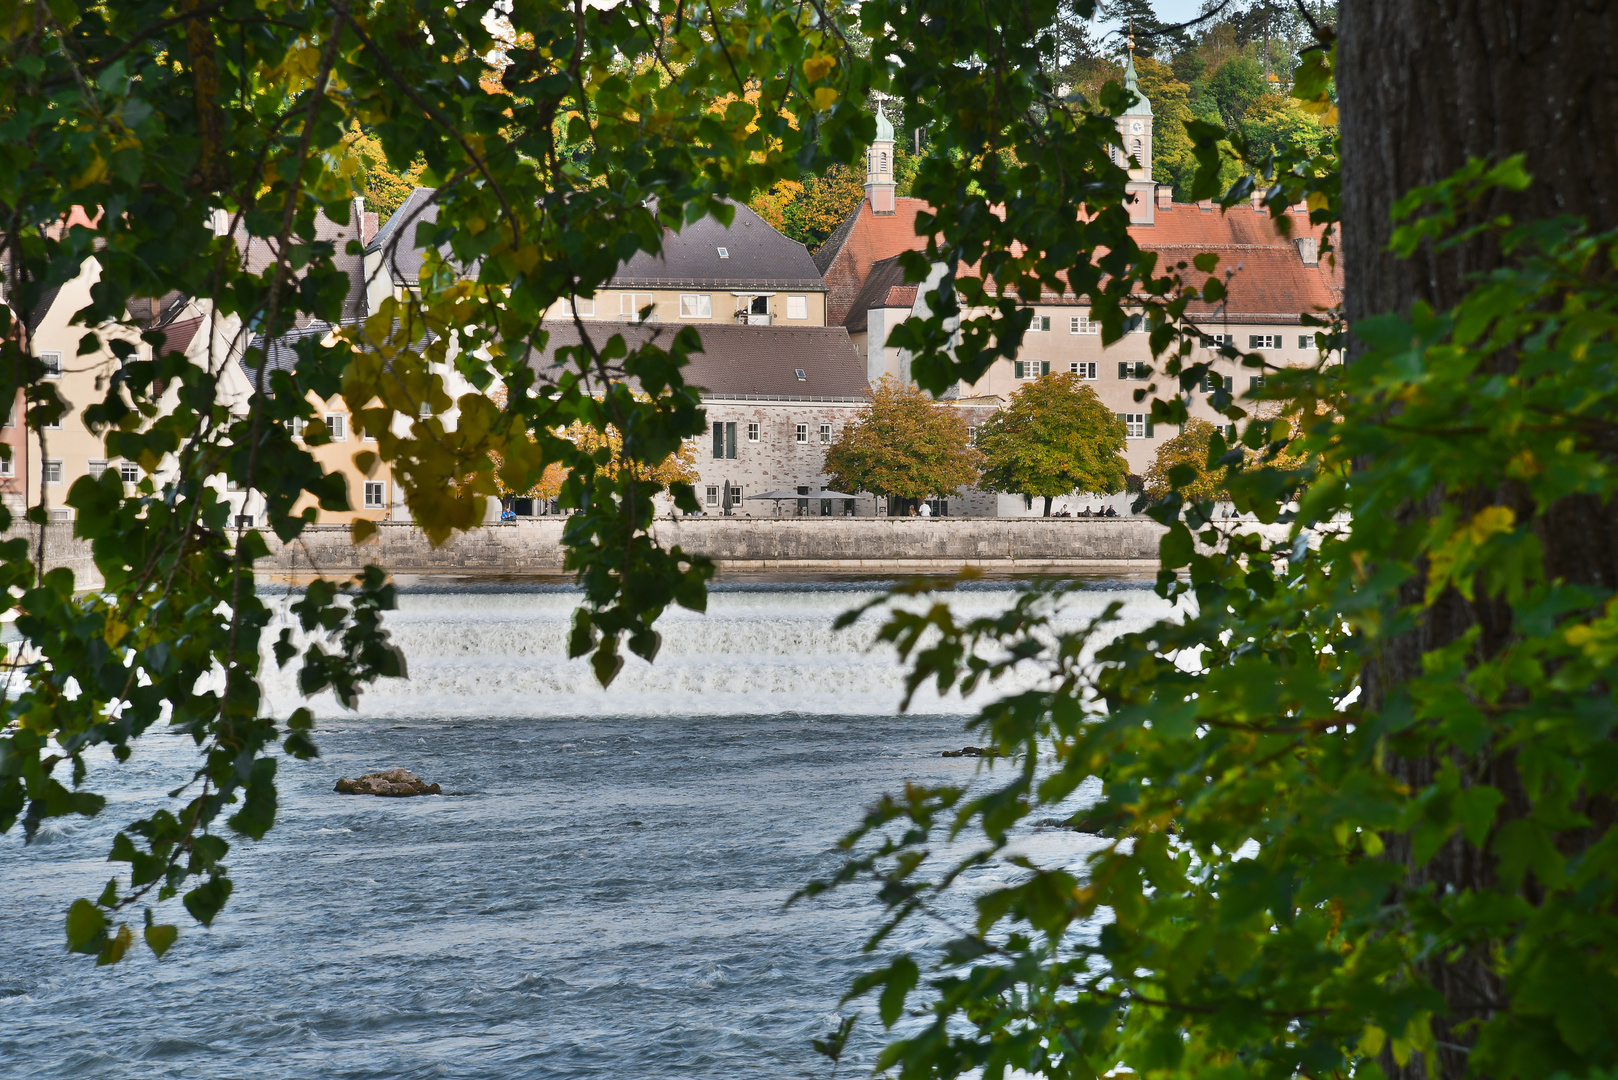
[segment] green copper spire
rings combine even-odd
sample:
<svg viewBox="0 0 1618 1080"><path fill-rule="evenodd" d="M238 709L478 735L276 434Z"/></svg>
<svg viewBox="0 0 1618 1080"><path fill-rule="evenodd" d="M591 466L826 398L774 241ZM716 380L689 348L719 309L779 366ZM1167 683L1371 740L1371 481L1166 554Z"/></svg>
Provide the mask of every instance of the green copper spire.
<svg viewBox="0 0 1618 1080"><path fill-rule="evenodd" d="M894 128L884 113L879 102L876 107L876 140L890 142L894 141Z"/></svg>
<svg viewBox="0 0 1618 1080"><path fill-rule="evenodd" d="M1133 60L1132 48L1127 55L1125 71L1125 88L1135 93L1139 100L1127 109L1123 115L1128 116L1152 116L1151 104L1139 90L1137 83L1137 75Z"/></svg>

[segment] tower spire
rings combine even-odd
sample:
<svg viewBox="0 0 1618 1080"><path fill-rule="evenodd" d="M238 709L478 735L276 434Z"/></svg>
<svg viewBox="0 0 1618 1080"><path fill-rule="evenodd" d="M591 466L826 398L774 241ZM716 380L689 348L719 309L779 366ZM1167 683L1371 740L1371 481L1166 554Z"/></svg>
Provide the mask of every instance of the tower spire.
<svg viewBox="0 0 1618 1080"><path fill-rule="evenodd" d="M866 184L866 195L875 214L887 215L895 212L896 185L894 171L894 128L884 113L879 99L875 109L876 127L876 136L868 153L868 164Z"/></svg>

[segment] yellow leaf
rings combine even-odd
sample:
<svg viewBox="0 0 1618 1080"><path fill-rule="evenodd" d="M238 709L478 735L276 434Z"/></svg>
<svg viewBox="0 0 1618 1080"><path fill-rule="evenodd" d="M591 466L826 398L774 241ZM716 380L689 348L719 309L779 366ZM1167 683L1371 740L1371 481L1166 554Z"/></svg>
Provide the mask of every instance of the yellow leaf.
<svg viewBox="0 0 1618 1080"><path fill-rule="evenodd" d="M356 546L361 544L375 534L378 530L376 523L370 519L362 518L355 518L351 524L351 541Z"/></svg>
<svg viewBox="0 0 1618 1080"><path fill-rule="evenodd" d="M1326 209L1329 205L1328 200L1326 195L1318 191L1309 193L1306 200L1306 204L1310 210Z"/></svg>
<svg viewBox="0 0 1618 1080"><path fill-rule="evenodd" d="M1500 506L1489 506L1479 511L1465 527L1474 544L1482 545L1493 535L1511 531L1515 523L1514 511L1510 507Z"/></svg>
<svg viewBox="0 0 1618 1080"><path fill-rule="evenodd" d="M804 61L803 66L805 75L810 82L816 82L826 77L837 64L835 56L822 54L810 57Z"/></svg>
<svg viewBox="0 0 1618 1080"><path fill-rule="evenodd" d="M93 150L94 158L84 170L72 179L72 187L77 188L82 188L98 182L107 174L107 163L98 150Z"/></svg>
<svg viewBox="0 0 1618 1080"><path fill-rule="evenodd" d="M838 91L829 87L820 87L815 90L813 98L816 111L825 111L831 108L836 102L839 96Z"/></svg>
<svg viewBox="0 0 1618 1080"><path fill-rule="evenodd" d="M1367 1058L1374 1058L1380 1053L1386 1041L1386 1033L1378 1026L1367 1024L1363 1032L1359 1045L1360 1053Z"/></svg>

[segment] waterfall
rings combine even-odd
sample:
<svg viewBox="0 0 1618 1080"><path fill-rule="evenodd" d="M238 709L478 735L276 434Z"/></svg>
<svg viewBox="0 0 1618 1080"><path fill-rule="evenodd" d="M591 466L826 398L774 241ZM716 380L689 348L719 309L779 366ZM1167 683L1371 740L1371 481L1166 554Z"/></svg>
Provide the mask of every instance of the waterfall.
<svg viewBox="0 0 1618 1080"><path fill-rule="evenodd" d="M903 671L890 646L876 642L881 613L869 615L847 631L832 629L837 616L878 594L869 586L716 587L704 614L671 607L657 622L663 645L653 664L626 653L624 667L610 689L600 689L587 662L565 657L570 620L582 594L568 587L438 586L401 591L399 607L384 623L407 657L409 680L381 680L363 695L360 714L381 717L744 715L792 713L878 715L893 713L901 700ZM1086 591L1069 600L1062 625L1076 625L1099 614L1112 600L1126 600L1125 629L1162 615L1167 606L1144 589ZM913 606L948 598L958 618L997 612L1014 599L1009 587L983 587L909 602ZM281 715L300 704L292 669L268 672L265 681L273 709ZM915 711L947 713L974 711L978 704L923 691L912 706ZM1034 685L1038 674L1030 670L999 684L1009 690ZM330 716L340 711L328 694L311 702L317 714Z"/></svg>

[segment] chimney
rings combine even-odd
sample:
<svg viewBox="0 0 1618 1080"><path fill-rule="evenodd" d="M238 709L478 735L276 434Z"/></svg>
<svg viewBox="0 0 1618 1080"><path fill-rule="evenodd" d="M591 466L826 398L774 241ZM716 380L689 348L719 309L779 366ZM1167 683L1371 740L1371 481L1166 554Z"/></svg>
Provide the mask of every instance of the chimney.
<svg viewBox="0 0 1618 1080"><path fill-rule="evenodd" d="M363 226L362 243L367 244L372 240L378 230L379 214L375 212L365 212L362 218Z"/></svg>
<svg viewBox="0 0 1618 1080"><path fill-rule="evenodd" d="M1293 240L1304 266L1319 266L1319 242L1317 238L1309 236L1307 237L1297 237Z"/></svg>
<svg viewBox="0 0 1618 1080"><path fill-rule="evenodd" d="M1171 208L1173 190L1171 185L1159 184L1156 193L1158 209L1165 210Z"/></svg>

